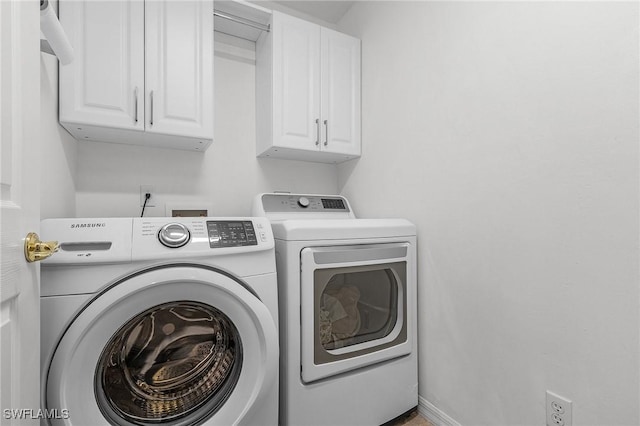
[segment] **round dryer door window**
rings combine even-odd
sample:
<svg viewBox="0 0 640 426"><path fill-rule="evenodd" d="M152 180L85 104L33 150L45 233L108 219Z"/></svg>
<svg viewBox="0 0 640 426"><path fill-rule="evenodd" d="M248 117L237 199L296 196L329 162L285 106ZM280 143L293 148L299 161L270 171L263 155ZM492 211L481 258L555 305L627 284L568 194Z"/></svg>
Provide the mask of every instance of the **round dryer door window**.
<svg viewBox="0 0 640 426"><path fill-rule="evenodd" d="M52 424L79 425L93 424L190 426L198 425L236 424L248 416L254 416L277 388L278 344L276 323L268 307L240 280L214 269L192 265L167 265L134 274L111 286L86 304L69 325L44 366L45 387L44 404L46 409L66 409L71 417Z"/></svg>
<svg viewBox="0 0 640 426"><path fill-rule="evenodd" d="M213 413L224 403L237 383L242 363L242 344L238 331L228 316L214 307L196 302L183 301L164 304L150 308L130 320L115 333L102 352L97 367L95 378L95 390L99 405L105 417L115 423L122 419L135 423L167 423L186 416L204 407L206 412Z"/></svg>

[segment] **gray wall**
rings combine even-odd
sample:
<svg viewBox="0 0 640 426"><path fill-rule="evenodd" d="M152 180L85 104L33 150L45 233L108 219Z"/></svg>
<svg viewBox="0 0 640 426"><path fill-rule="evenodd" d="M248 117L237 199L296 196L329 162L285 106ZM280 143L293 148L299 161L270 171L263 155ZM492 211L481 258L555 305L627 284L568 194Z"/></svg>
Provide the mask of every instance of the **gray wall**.
<svg viewBox="0 0 640 426"><path fill-rule="evenodd" d="M47 54L40 54L40 134L39 153L33 153L41 156L41 164L42 170L38 172L42 180L40 185L41 191L41 218L66 217L75 217L75 203L76 191L75 184L77 165L77 141L58 124L58 62L56 58Z"/></svg>
<svg viewBox="0 0 640 426"><path fill-rule="evenodd" d="M638 2L357 2L340 24L340 28L362 38L363 158L339 167L339 189L350 199L360 217L405 216L419 225L419 279L420 393L424 406L431 404L462 424L544 424L544 394L548 389L574 400L574 424L639 424L639 174L639 87Z"/></svg>

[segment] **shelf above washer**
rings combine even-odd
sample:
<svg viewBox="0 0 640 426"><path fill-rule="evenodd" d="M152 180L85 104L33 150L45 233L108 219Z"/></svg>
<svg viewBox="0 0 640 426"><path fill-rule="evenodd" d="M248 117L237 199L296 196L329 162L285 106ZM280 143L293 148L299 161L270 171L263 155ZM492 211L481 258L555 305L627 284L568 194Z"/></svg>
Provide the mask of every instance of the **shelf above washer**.
<svg viewBox="0 0 640 426"><path fill-rule="evenodd" d="M272 12L269 10L251 3L240 0L223 0L215 2L214 19L214 30L218 32L230 35L255 42L263 32L270 31L271 18Z"/></svg>

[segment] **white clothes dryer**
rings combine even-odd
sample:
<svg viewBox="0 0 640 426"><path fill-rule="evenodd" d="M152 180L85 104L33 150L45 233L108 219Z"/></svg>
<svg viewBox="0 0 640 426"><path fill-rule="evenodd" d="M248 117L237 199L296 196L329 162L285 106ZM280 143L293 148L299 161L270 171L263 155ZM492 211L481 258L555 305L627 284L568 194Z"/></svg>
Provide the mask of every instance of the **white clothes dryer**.
<svg viewBox="0 0 640 426"><path fill-rule="evenodd" d="M90 219L51 219L42 221L41 232L43 238L60 242L60 251L41 263L41 342L42 408L60 414L50 423L69 425L278 425L278 310L273 237L268 221L263 218L96 218Z"/></svg>
<svg viewBox="0 0 640 426"><path fill-rule="evenodd" d="M259 194L254 201L252 215L269 217L274 232L279 286L281 362L280 367L280 425L382 425L418 406L416 310L416 227L405 219L357 219L345 197L295 194Z"/></svg>

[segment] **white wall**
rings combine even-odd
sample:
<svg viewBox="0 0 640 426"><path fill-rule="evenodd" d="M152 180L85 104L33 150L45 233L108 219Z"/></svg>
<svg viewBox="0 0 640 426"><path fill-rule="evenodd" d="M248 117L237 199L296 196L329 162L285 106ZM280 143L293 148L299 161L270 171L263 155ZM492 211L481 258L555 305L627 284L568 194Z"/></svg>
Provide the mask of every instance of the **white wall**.
<svg viewBox="0 0 640 426"><path fill-rule="evenodd" d="M58 62L56 58L50 55L41 53L40 64L40 152L42 169L39 173L41 180L41 218L70 217L75 217L75 181L77 162L77 141L58 124Z"/></svg>
<svg viewBox="0 0 640 426"><path fill-rule="evenodd" d="M140 216L140 185L155 185L156 207L147 208L144 216L165 216L165 203L197 203L201 201L213 204L213 214L218 216L249 215L253 198L257 193L277 190L294 192L337 193L337 179L336 166L332 165L255 158L255 53L253 44L216 33L216 53L214 66L215 82L215 131L213 144L204 154L200 153L104 143L80 142L78 151L77 217L122 216Z"/></svg>
<svg viewBox="0 0 640 426"><path fill-rule="evenodd" d="M574 424L639 425L639 163L639 11L637 2L357 2L339 25L342 29L362 38L363 158L339 167L339 187L361 217L404 216L418 224L419 244L420 396L462 424L544 425L544 395L547 388L574 400Z"/></svg>

